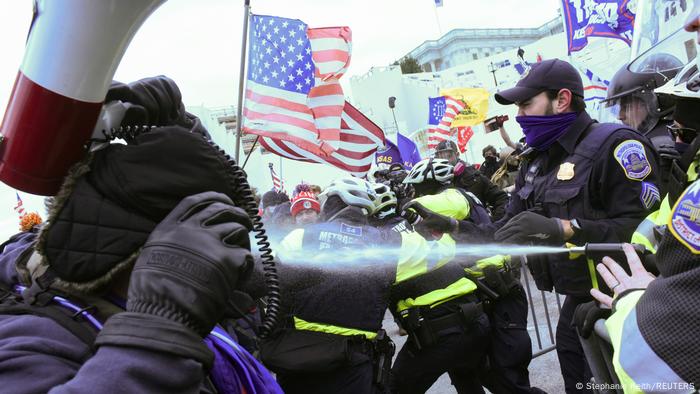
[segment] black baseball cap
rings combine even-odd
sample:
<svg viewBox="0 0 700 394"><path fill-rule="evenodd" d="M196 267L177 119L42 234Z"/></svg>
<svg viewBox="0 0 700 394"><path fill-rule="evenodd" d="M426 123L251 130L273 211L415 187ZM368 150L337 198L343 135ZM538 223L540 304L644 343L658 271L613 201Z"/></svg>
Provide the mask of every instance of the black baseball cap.
<svg viewBox="0 0 700 394"><path fill-rule="evenodd" d="M454 141L448 140L443 140L438 144L436 148L436 152L443 151L453 151L457 152L458 150L457 146Z"/></svg>
<svg viewBox="0 0 700 394"><path fill-rule="evenodd" d="M552 90L569 89L573 94L583 97L584 95L582 79L578 71L568 62L558 59L550 59L536 63L531 66L530 70L525 73L514 87L495 94L495 98L497 102L503 105L508 105L527 100L546 90Z"/></svg>

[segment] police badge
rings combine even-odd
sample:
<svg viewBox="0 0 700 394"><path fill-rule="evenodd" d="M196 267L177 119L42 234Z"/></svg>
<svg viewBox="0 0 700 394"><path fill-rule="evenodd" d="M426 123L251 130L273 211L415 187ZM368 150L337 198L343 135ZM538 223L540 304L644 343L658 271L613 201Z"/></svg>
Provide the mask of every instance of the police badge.
<svg viewBox="0 0 700 394"><path fill-rule="evenodd" d="M645 149L642 143L636 140L626 140L617 145L614 151L614 155L618 163L620 164L628 179L639 181L644 180L652 171Z"/></svg>
<svg viewBox="0 0 700 394"><path fill-rule="evenodd" d="M575 163L566 162L561 164L557 173L557 179L562 181L566 181L570 180L574 177L575 173L574 171Z"/></svg>
<svg viewBox="0 0 700 394"><path fill-rule="evenodd" d="M674 237L685 246L694 254L700 254L700 181L695 181L681 195L673 208L668 224L668 228Z"/></svg>

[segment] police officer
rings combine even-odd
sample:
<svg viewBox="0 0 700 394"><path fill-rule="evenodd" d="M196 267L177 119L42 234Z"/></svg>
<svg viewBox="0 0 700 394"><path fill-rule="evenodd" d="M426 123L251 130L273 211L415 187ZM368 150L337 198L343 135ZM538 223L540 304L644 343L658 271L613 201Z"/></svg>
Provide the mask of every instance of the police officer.
<svg viewBox="0 0 700 394"><path fill-rule="evenodd" d="M491 234L496 240L510 244L535 244L563 245L568 242L580 245L590 242L622 242L629 239L634 229L648 212L659 205L657 158L649 141L632 129L613 124L598 123L586 113L581 77L573 66L559 58L536 63L514 87L495 95L500 104L516 104L519 109L516 121L521 125L529 149L522 155L525 161L521 167L506 215L502 220L492 225L478 226L462 221L451 224L451 230L476 237ZM557 327L556 343L559 360L567 392L577 392L576 384L586 382L587 369L578 337L571 324L576 305L590 300L589 289L604 284L584 258L570 260L568 256L528 256L528 265L539 288L566 295ZM433 215L431 221L441 220Z"/></svg>
<svg viewBox="0 0 700 394"><path fill-rule="evenodd" d="M505 210L508 200L508 195L497 186L487 177L483 173L459 159L458 149L455 143L450 140L443 140L436 146L435 158L446 159L455 169L454 185L457 187L474 194L489 211L493 220L498 220L505 214Z"/></svg>
<svg viewBox="0 0 700 394"><path fill-rule="evenodd" d="M689 167L680 169L681 176L687 170L687 178L674 176L675 183L694 182L682 192L672 197L672 187L661 208L646 227L666 226L658 246L656 264L660 274L655 280L644 270L635 253L628 249L626 254L631 275L626 274L617 263L608 259L597 267L609 287L615 290L614 298L592 290L592 294L600 303L613 309L613 313L606 323L615 353L613 366L625 393L660 391L696 392L700 383L698 336L698 327L695 323L700 302L695 288L700 278L699 262L697 257L699 253L697 222L689 213L700 204L700 183L697 179L698 149L700 142L697 136L700 125L696 119L700 98L700 76L697 64L700 58L696 59L679 72L674 81L659 89L657 93L674 95L677 100L677 111L674 115L674 127L677 139L689 144L680 162ZM696 1L685 25L686 32L697 32L696 46L700 47L700 2Z"/></svg>
<svg viewBox="0 0 700 394"><path fill-rule="evenodd" d="M678 71L683 65L677 58L668 54L654 54L643 61L627 64L618 70L611 81L606 99L601 102L605 104L605 109L610 112L624 124L638 131L649 139L654 147L660 155L660 164L663 175L661 189L662 194L666 191L665 182L670 173L672 161L681 157L675 147L674 138L667 128L671 123L670 117L674 108L674 100L672 96L655 94L654 90L672 80Z"/></svg>
<svg viewBox="0 0 700 394"><path fill-rule="evenodd" d="M489 342L489 322L483 311L483 306L476 295L477 284L465 277L464 268L455 257L455 242L449 234L434 234L430 229L418 224L418 232L427 238L428 242L415 232L401 231L402 239L415 239L414 248L425 258L413 262L402 259L396 267L396 282L392 285L390 295L392 312L402 328L408 332L409 339L400 351L392 368L392 392L403 393L423 393L446 371L449 375L458 393L482 393L481 384L476 377L478 369L482 364ZM403 182L414 185L416 198L406 204L404 215L417 220L416 210L431 208L458 219L490 221L484 208L472 205L466 193L452 186L453 168L446 160L430 158L421 161L414 166Z"/></svg>
<svg viewBox="0 0 700 394"><path fill-rule="evenodd" d="M687 186L698 178L698 165L700 165L700 140L698 132L700 128L700 121L697 115L700 111L700 73L697 69L695 62L691 62L680 71L674 80L656 90L658 96L670 95L675 99L676 105L673 115L673 122L669 127L676 139L676 147L681 155L679 160L673 161L672 166L673 170L669 176L668 183L668 193L664 196L660 208L649 215L638 227L632 237L632 243L643 244L649 252L655 253L664 231L673 204Z"/></svg>
<svg viewBox="0 0 700 394"><path fill-rule="evenodd" d="M480 289L475 293L484 304L490 321L492 345L489 349L487 367L475 372L481 384L494 394L517 393L537 393L541 390L530 387L528 367L532 357L530 337L527 332L527 300L524 290L519 282L519 262L511 261L510 256L498 255L480 259L457 257L453 259L464 268L467 278ZM433 221L431 215L425 215L426 212L432 212L455 223L459 220L465 220L478 225L491 223L484 210L471 195L451 186L447 186L443 176L450 176L449 169L441 159L428 159L417 163L406 180L414 183L419 197L410 202L404 207L404 211L414 211L425 217L415 225L419 231L429 237L441 236L438 242L454 242L453 235L458 241L473 242L473 237L460 237L460 234L451 235L444 225Z"/></svg>
<svg viewBox="0 0 700 394"><path fill-rule="evenodd" d="M696 323L700 304L697 284L700 279L700 244L696 241L700 235L695 222L689 215L687 206L700 207L700 181L695 181L680 197L667 223L668 227L657 252L660 275L656 278L645 270L634 249L629 245L624 245L630 274L609 257L596 267L608 286L615 291L613 297L592 289L592 295L605 307L612 308L613 312L605 323L614 350L613 367L625 393L678 392L695 393L700 382L700 347L697 338L700 332Z"/></svg>
<svg viewBox="0 0 700 394"><path fill-rule="evenodd" d="M282 262L280 266L283 306L287 317L280 330L269 340L263 342L261 348L262 358L266 365L278 374L278 381L286 393L378 393L384 390L393 353L393 344L381 328L388 301L388 290L393 280L395 257L380 255L379 248L388 244L379 231L368 224L368 216L374 212L376 196L372 184L360 178L348 177L335 180L318 196L321 203L321 223L294 230L283 239L277 252ZM402 244L398 234L391 242L398 248Z"/></svg>

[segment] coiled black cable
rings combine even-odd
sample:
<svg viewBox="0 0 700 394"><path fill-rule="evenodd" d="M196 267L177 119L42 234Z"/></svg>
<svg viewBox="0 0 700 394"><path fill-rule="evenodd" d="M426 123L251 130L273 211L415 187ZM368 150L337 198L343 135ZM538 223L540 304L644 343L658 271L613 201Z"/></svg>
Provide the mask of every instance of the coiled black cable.
<svg viewBox="0 0 700 394"><path fill-rule="evenodd" d="M232 171L231 185L238 195L236 203L243 208L252 220L256 243L261 256L267 292L267 299L266 312L260 327L259 338L265 338L270 334L277 324L280 311L281 295L277 270L268 238L261 219L258 213L258 207L245 173L230 156L222 148L206 135L201 134L205 141L211 145L230 167ZM92 139L91 142L105 142L117 139L122 139L129 143L139 135L149 131L155 126L145 126L123 126L117 129L103 130L104 139Z"/></svg>
<svg viewBox="0 0 700 394"><path fill-rule="evenodd" d="M261 257L267 290L267 300L266 311L261 324L259 337L263 338L267 337L273 330L277 324L280 308L280 292L279 279L271 248L261 219L258 213L258 207L256 203L245 173L229 155L212 140L204 136L204 137L226 160L233 172L234 180L233 188L238 192L240 201L235 202L241 204L253 222L253 229Z"/></svg>

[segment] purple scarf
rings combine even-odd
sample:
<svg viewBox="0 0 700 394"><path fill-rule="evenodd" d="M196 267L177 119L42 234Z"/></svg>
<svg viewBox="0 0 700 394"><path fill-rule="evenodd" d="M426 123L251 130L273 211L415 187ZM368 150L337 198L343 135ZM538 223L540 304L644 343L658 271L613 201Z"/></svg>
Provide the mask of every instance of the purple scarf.
<svg viewBox="0 0 700 394"><path fill-rule="evenodd" d="M547 149L563 135L569 128L572 123L578 118L579 114L574 112L571 112L554 115L536 116L517 116L516 120L520 125L523 131L527 145L539 151L543 151Z"/></svg>

